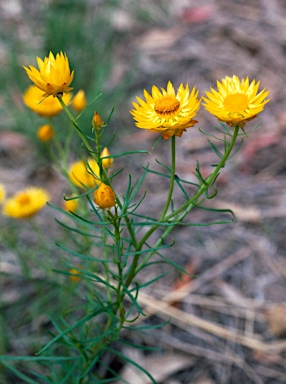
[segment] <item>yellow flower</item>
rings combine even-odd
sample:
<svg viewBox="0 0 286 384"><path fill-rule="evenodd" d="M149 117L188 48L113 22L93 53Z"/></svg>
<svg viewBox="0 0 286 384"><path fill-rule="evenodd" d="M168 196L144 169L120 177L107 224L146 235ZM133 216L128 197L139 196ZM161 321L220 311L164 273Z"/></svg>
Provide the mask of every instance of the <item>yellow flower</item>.
<svg viewBox="0 0 286 384"><path fill-rule="evenodd" d="M31 217L44 207L46 203L50 198L48 193L44 189L35 187L30 187L17 193L11 198L4 203L3 210L4 215L14 218L20 219L29 218Z"/></svg>
<svg viewBox="0 0 286 384"><path fill-rule="evenodd" d="M253 119L264 109L264 105L270 100L265 98L268 96L269 92L264 89L259 93L257 93L260 84L259 80L256 84L254 79L250 84L248 78L240 80L235 74L233 77L225 77L221 82L217 81L218 92L211 87L211 92L206 92L207 98L203 98L205 102L205 109L220 120L231 126L237 125L243 128L245 123Z"/></svg>
<svg viewBox="0 0 286 384"><path fill-rule="evenodd" d="M24 66L25 71L30 79L38 88L44 92L43 97L50 96L48 95L60 96L64 93L70 92L73 88L69 87L73 79L74 75L74 71L70 72L70 70L68 58L65 53L61 52L54 57L53 53L51 51L48 57L44 57L44 61L37 57L37 62L39 70L32 66L26 67Z"/></svg>
<svg viewBox="0 0 286 384"><path fill-rule="evenodd" d="M100 130L103 127L104 123L100 116L97 112L94 112L94 115L92 121L92 126L96 129Z"/></svg>
<svg viewBox="0 0 286 384"><path fill-rule="evenodd" d="M51 140L54 135L54 131L50 125L48 124L46 124L39 127L37 133L37 137L43 142L47 142Z"/></svg>
<svg viewBox="0 0 286 384"><path fill-rule="evenodd" d="M5 188L3 184L0 184L0 203L1 203L5 200L6 192Z"/></svg>
<svg viewBox="0 0 286 384"><path fill-rule="evenodd" d="M74 97L72 101L72 106L76 111L80 112L86 107L87 103L85 95L85 93L83 90L79 90L75 96Z"/></svg>
<svg viewBox="0 0 286 384"><path fill-rule="evenodd" d="M111 155L110 154L110 153L107 147L105 147L101 153L100 157L102 158L102 165L104 168L108 168L112 166L114 161L113 158L109 157L110 158L104 158Z"/></svg>
<svg viewBox="0 0 286 384"><path fill-rule="evenodd" d="M176 95L173 84L169 81L167 85L167 90L162 88L161 91L155 86L152 87L152 96L145 89L144 92L145 101L137 97L138 104L133 101L133 105L135 109L130 111L136 123L135 123L137 127L149 130L151 132L157 132L161 133L164 139L168 139L173 135L181 137L183 133L186 129L194 126L198 122L193 119L198 111L200 105L200 101L198 98L198 92L194 86L190 94L188 83L185 87L181 82Z"/></svg>
<svg viewBox="0 0 286 384"><path fill-rule="evenodd" d="M115 194L111 187L103 183L101 183L99 187L94 193L94 201L96 205L103 209L108 209L112 208L115 204L116 195Z"/></svg>
<svg viewBox="0 0 286 384"><path fill-rule="evenodd" d="M62 106L56 98L47 98L43 99L43 94L41 90L35 85L31 85L26 91L23 95L23 100L26 105L34 112L43 117L52 117L58 115L62 110ZM71 98L71 94L63 94L63 100L66 105L70 104L69 103Z"/></svg>
<svg viewBox="0 0 286 384"><path fill-rule="evenodd" d="M73 268L71 268L70 267L69 272L71 275L69 275L70 280L74 282L79 282L81 278L79 277L80 273L77 269Z"/></svg>
<svg viewBox="0 0 286 384"><path fill-rule="evenodd" d="M68 212L75 212L77 210L78 206L78 199L77 199L73 198L75 199L64 200L63 205L63 209ZM74 195L70 196L73 197L74 197Z"/></svg>
<svg viewBox="0 0 286 384"><path fill-rule="evenodd" d="M99 166L93 158L87 160L87 164L82 160L76 162L71 165L69 169L68 175L71 181L77 186L83 188L93 188L101 183L99 177L100 173ZM94 174L93 176L92 171Z"/></svg>

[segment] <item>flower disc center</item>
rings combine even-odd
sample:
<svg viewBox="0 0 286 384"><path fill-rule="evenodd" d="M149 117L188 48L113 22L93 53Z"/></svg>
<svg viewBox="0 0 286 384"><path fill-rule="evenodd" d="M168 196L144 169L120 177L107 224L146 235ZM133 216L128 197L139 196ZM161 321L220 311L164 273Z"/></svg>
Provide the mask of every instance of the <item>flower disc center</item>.
<svg viewBox="0 0 286 384"><path fill-rule="evenodd" d="M161 116L166 116L171 117L175 115L180 106L180 102L172 95L165 95L165 96L155 102L154 109L157 114Z"/></svg>
<svg viewBox="0 0 286 384"><path fill-rule="evenodd" d="M235 93L235 94L228 95L225 99L223 103L224 107L230 112L236 113L242 111L244 111L248 106L249 100L248 102L248 97L244 94L239 93Z"/></svg>
<svg viewBox="0 0 286 384"><path fill-rule="evenodd" d="M18 200L19 205L24 206L29 204L31 200L29 196L26 194L22 194L24 195L19 196L17 200Z"/></svg>

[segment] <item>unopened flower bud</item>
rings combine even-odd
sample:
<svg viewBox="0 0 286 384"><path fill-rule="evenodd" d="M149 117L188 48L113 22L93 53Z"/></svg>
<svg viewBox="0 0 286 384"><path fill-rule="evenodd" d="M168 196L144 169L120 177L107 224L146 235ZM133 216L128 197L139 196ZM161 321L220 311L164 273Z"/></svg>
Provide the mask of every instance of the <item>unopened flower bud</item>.
<svg viewBox="0 0 286 384"><path fill-rule="evenodd" d="M114 206L115 204L116 195L115 194L111 187L103 183L101 183L99 187L94 193L94 200L95 204L99 206L100 208L108 210Z"/></svg>
<svg viewBox="0 0 286 384"><path fill-rule="evenodd" d="M80 112L86 107L87 103L85 95L85 93L83 90L79 90L72 100L72 106L76 111Z"/></svg>
<svg viewBox="0 0 286 384"><path fill-rule="evenodd" d="M37 137L43 142L47 142L51 140L54 135L54 131L50 125L48 124L46 124L39 127L37 133Z"/></svg>
<svg viewBox="0 0 286 384"><path fill-rule="evenodd" d="M104 168L108 168L112 166L113 164L113 158L109 157L110 158L104 158L111 155L110 154L110 153L107 147L105 147L101 153L100 157L102 158L102 165Z"/></svg>
<svg viewBox="0 0 286 384"><path fill-rule="evenodd" d="M100 116L97 112L95 112L92 120L92 126L96 129L100 130L103 127L104 123Z"/></svg>

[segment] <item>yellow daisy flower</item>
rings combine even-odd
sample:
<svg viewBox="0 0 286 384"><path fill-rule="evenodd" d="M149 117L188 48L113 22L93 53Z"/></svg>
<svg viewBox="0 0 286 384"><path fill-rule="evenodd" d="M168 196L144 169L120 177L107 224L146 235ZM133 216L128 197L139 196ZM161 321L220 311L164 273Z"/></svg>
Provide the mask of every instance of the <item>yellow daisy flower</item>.
<svg viewBox="0 0 286 384"><path fill-rule="evenodd" d="M48 124L46 124L39 127L37 133L37 137L43 142L48 142L52 139L54 135L54 131L50 125Z"/></svg>
<svg viewBox="0 0 286 384"><path fill-rule="evenodd" d="M231 126L237 125L243 128L245 123L253 119L264 109L264 105L270 101L266 98L270 92L264 89L257 94L260 83L260 80L256 83L254 79L250 84L248 78L240 80L235 74L233 77L225 77L221 82L217 81L218 92L211 87L211 92L206 92L207 98L202 98L205 102L204 106L206 110L215 116L221 121Z"/></svg>
<svg viewBox="0 0 286 384"><path fill-rule="evenodd" d="M80 112L86 107L87 103L84 90L79 90L75 96L74 97L72 101L72 105L73 109L79 112Z"/></svg>
<svg viewBox="0 0 286 384"><path fill-rule="evenodd" d="M39 70L32 66L26 67L24 66L25 71L32 82L41 90L46 93L44 93L43 97L46 97L50 95L59 96L72 90L73 88L69 87L73 79L74 75L74 71L70 72L70 70L68 58L65 53L61 52L54 57L53 53L51 51L48 57L44 57L44 61L37 57L37 62Z"/></svg>
<svg viewBox="0 0 286 384"><path fill-rule="evenodd" d="M194 126L198 122L193 119L197 113L200 105L200 101L198 98L198 90L194 87L190 93L188 84L185 86L181 83L176 94L172 84L169 80L166 90L162 88L161 91L155 86L152 87L152 96L145 89L144 92L145 101L137 97L138 104L134 102L132 103L135 109L130 111L136 123L135 123L138 128L146 129L152 132L160 132L165 140L175 135L181 137L183 133L186 129Z"/></svg>
<svg viewBox="0 0 286 384"><path fill-rule="evenodd" d="M35 214L46 205L46 203L50 198L48 193L44 189L35 187L30 187L17 193L11 198L6 200L3 207L3 214L10 217L18 219L23 219L32 217Z"/></svg>
<svg viewBox="0 0 286 384"><path fill-rule="evenodd" d="M69 169L68 175L70 180L77 186L81 188L93 188L101 183L100 179L97 179L91 172L91 171L99 178L100 171L98 165L94 159L92 158L87 160L88 165L82 160L76 162L71 165Z"/></svg>
<svg viewBox="0 0 286 384"><path fill-rule="evenodd" d="M75 212L77 210L78 206L78 199L71 199L69 200L64 200L63 205L63 209L68 212ZM76 196L74 195L70 196L72 197Z"/></svg>
<svg viewBox="0 0 286 384"><path fill-rule="evenodd" d="M62 110L62 106L56 98L50 98L50 97L43 99L43 94L41 90L35 85L30 85L23 95L23 100L27 107L29 107L32 111L36 113L42 117L52 117L58 115ZM70 104L71 94L68 93L63 95L63 100L66 105Z"/></svg>

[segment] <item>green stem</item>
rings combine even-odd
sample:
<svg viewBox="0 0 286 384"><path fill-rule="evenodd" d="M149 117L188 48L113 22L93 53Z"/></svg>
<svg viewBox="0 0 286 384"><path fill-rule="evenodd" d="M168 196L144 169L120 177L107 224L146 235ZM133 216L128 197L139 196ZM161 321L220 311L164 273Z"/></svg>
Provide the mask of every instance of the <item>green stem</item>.
<svg viewBox="0 0 286 384"><path fill-rule="evenodd" d="M177 219L176 222L181 221L186 215L194 206L198 199L212 184L215 180L218 175L221 168L224 167L225 163L229 156L233 148L237 138L240 126L235 126L233 135L231 140L223 156L213 172L211 174L199 188L195 195L176 210L162 220L161 218L157 221L165 222L176 216L180 213L185 210ZM144 265L148 262L150 258L153 254L152 250L144 259L137 268L137 266L140 254L135 256L129 273L126 280L126 286L129 285L133 278ZM136 251L140 251L148 239L151 235L160 225L160 223L152 226L141 239L141 240L138 244ZM167 228L156 243L154 247L158 247L162 242L164 238L168 235L176 224Z"/></svg>
<svg viewBox="0 0 286 384"><path fill-rule="evenodd" d="M84 135L81 131L79 126L78 125L76 120L73 116L64 102L61 97L58 97L58 99L62 107L72 123L75 127L78 133L78 134L82 141L85 147L89 152L92 157L93 157L96 162L97 160L94 151L91 147L88 141Z"/></svg>
<svg viewBox="0 0 286 384"><path fill-rule="evenodd" d="M171 173L169 190L165 205L159 219L160 223L161 222L165 221L165 216L169 207L172 197L174 188L174 184L176 165L176 145L175 136L172 136L171 141ZM134 277L137 266L140 256L140 254L138 254L134 256L129 272L126 278L125 285L128 287ZM138 245L137 244L136 251L140 251L145 243L149 235L143 243L142 239L141 241Z"/></svg>

